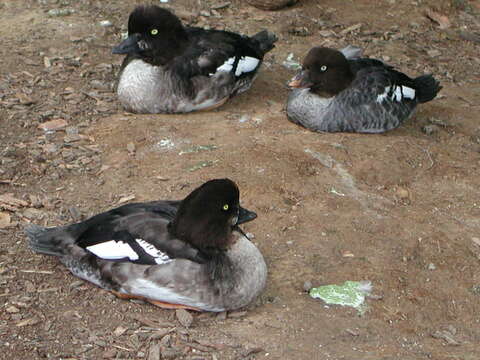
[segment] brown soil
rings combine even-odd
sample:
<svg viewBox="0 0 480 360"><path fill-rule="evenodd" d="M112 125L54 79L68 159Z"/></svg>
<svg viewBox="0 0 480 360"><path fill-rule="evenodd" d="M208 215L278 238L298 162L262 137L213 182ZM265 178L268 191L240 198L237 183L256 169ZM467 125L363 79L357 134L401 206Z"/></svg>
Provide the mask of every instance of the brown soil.
<svg viewBox="0 0 480 360"><path fill-rule="evenodd" d="M210 10L221 1L170 0L170 6L196 24L251 34L265 27L279 34L278 46L269 54L253 88L216 111L184 115L133 115L122 112L111 89L122 58L110 54L111 47L119 41L129 13L137 1L12 0L0 3L1 68L0 73L0 194L10 193L21 202L0 209L0 328L0 359L68 359L134 358L157 359L402 359L471 360L480 358L480 272L479 121L480 79L478 1L390 0L305 0L290 8L266 13L234 0L225 8ZM72 276L56 259L34 254L28 249L22 230L27 221L49 226L68 223L110 208L134 194L135 201L181 198L203 181L228 176L240 185L243 206L256 211L259 219L246 225L269 265L268 289L248 311L225 314L195 314L190 328L188 316L142 303L122 300ZM284 110L287 91L284 84L294 73L281 65L291 52L300 59L311 46L319 44L340 48L348 44L364 47L367 55L385 60L412 76L431 71L445 87L437 99L420 107L415 117L399 129L383 135L325 134L311 133L287 121ZM361 317L355 309L324 305L302 291L305 280L315 285L341 283L346 280L371 280L375 297L367 300L369 310ZM38 129L39 124L59 117L68 123L67 128L49 135ZM448 17L451 25L444 30L424 15L430 9ZM215 150L178 154L197 145L216 145ZM74 9L73 14L49 17L49 9ZM112 21L112 27L99 26L101 20Z"/></svg>

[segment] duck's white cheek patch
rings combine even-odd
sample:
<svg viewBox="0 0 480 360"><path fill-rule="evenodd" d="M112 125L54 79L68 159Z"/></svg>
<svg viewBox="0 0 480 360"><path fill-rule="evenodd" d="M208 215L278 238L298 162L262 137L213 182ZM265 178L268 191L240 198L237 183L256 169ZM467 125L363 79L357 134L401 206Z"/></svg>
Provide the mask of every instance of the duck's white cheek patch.
<svg viewBox="0 0 480 360"><path fill-rule="evenodd" d="M255 58L246 56L241 58L238 63L237 67L235 71L235 76L239 76L243 73L247 73L253 71L258 67L260 60ZM236 58L232 57L227 60L223 65L217 68L217 71L230 72L232 69Z"/></svg>
<svg viewBox="0 0 480 360"><path fill-rule="evenodd" d="M147 242L142 239L135 239L135 240L142 248L146 253L153 257L156 263L159 264L164 264L172 261L172 260L168 255L163 252L159 250L151 244Z"/></svg>
<svg viewBox="0 0 480 360"><path fill-rule="evenodd" d="M86 247L86 249L94 254L100 258L108 260L116 260L120 259L127 258L132 261L138 260L139 258L138 254L126 243L119 241L112 240L105 242Z"/></svg>

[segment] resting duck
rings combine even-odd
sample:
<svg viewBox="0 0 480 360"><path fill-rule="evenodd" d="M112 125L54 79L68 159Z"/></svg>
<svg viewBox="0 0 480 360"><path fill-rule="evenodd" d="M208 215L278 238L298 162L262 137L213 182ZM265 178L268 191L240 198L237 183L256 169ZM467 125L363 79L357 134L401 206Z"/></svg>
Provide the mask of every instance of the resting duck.
<svg viewBox="0 0 480 360"><path fill-rule="evenodd" d="M233 181L225 179L207 181L181 201L160 201L128 204L90 218L83 222L65 226L48 228L32 225L26 228L31 248L36 252L59 257L60 261L75 275L113 293L121 298L139 298L165 308L185 308L194 310L219 312L244 307L257 297L266 284L267 269L264 258L255 245L248 240L238 225L256 218L256 214L239 206L239 189Z"/></svg>
<svg viewBox="0 0 480 360"><path fill-rule="evenodd" d="M231 32L215 30L206 30L196 27L183 26L178 17L168 10L152 5L146 5L135 8L128 18L128 38L112 49L114 54L128 54L124 60L120 73L117 89L118 97L125 110L137 113L184 113L199 110L206 110L218 107L227 101L230 97L248 90L252 84L265 54L274 47L274 43L277 39L275 35L265 30L251 37L244 36Z"/></svg>
<svg viewBox="0 0 480 360"><path fill-rule="evenodd" d="M291 121L314 131L327 132L344 132L381 133L396 128L411 116L418 103L424 103L433 99L441 89L440 83L430 75L424 75L413 79L378 60L360 57L359 48L348 47L340 51L323 47L313 47L303 61L302 70L290 81L289 86L295 88L290 92L287 104L287 116Z"/></svg>

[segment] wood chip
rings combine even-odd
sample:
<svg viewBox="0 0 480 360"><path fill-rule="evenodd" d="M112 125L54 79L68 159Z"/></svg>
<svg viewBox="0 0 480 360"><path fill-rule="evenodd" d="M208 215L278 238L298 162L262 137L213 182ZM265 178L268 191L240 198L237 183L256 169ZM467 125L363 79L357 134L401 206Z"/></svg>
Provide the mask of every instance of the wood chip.
<svg viewBox="0 0 480 360"><path fill-rule="evenodd" d="M65 128L68 124L66 120L62 119L55 119L40 124L39 126L38 124L38 128L47 132L50 132L59 130Z"/></svg>
<svg viewBox="0 0 480 360"><path fill-rule="evenodd" d="M174 327L174 324L167 322L162 322L162 324L160 324L154 321L137 314L130 314L129 317L139 322L144 325L153 329L157 329L167 327Z"/></svg>
<svg viewBox="0 0 480 360"><path fill-rule="evenodd" d="M212 5L211 8L211 9L216 10L223 9L229 7L231 4L231 2L223 2L225 3L220 3L216 5Z"/></svg>
<svg viewBox="0 0 480 360"><path fill-rule="evenodd" d="M12 305L13 306L9 306L4 310L8 313L12 313L10 314L17 313L20 311L17 307L16 307Z"/></svg>
<svg viewBox="0 0 480 360"><path fill-rule="evenodd" d="M125 196L119 199L120 200L116 203L118 204L122 204L132 200L135 199L136 196L134 194L130 194L132 195Z"/></svg>
<svg viewBox="0 0 480 360"><path fill-rule="evenodd" d="M212 343L205 340L200 339L196 339L195 342L196 342L203 346L210 347L217 350L223 350L227 348L228 346L227 344L217 343Z"/></svg>
<svg viewBox="0 0 480 360"><path fill-rule="evenodd" d="M9 214L9 213L4 212L0 212L0 229L6 228L10 226L11 224L11 218Z"/></svg>
<svg viewBox="0 0 480 360"><path fill-rule="evenodd" d="M151 344L149 349L148 356L147 360L160 360L160 345L157 343L153 343L155 344Z"/></svg>
<svg viewBox="0 0 480 360"><path fill-rule="evenodd" d="M444 29L448 28L452 25L451 24L447 16L441 14L431 9L428 9L425 14L429 19L437 23L438 24L440 29Z"/></svg>
<svg viewBox="0 0 480 360"><path fill-rule="evenodd" d="M128 329L121 326L119 326L113 331L114 335L118 337L119 336L123 335L127 330Z"/></svg>
<svg viewBox="0 0 480 360"><path fill-rule="evenodd" d="M192 343L185 343L185 345L193 349L197 350L201 352L208 352L215 351L212 348L198 344Z"/></svg>
<svg viewBox="0 0 480 360"><path fill-rule="evenodd" d="M193 321L193 316L187 311L183 309L177 309L176 312L176 316L181 325L187 328L189 328L191 325Z"/></svg>
<svg viewBox="0 0 480 360"><path fill-rule="evenodd" d="M16 324L17 327L21 327L34 325L39 323L40 321L40 319L35 317L29 319L23 320Z"/></svg>
<svg viewBox="0 0 480 360"><path fill-rule="evenodd" d="M114 349L108 349L104 351L103 355L102 355L104 359L112 359L116 357L117 353L118 352Z"/></svg>
<svg viewBox="0 0 480 360"><path fill-rule="evenodd" d="M250 348L243 350L241 356L244 358L249 357L251 355L264 351L262 348L258 347L252 347L254 348Z"/></svg>
<svg viewBox="0 0 480 360"><path fill-rule="evenodd" d="M448 331L444 330L439 330L437 331L436 331L431 335L433 338L445 340L448 345L458 346L462 344L461 343L454 339L452 334Z"/></svg>
<svg viewBox="0 0 480 360"><path fill-rule="evenodd" d="M460 37L465 40L477 43L480 43L480 35L478 34L465 31L461 31L460 33Z"/></svg>
<svg viewBox="0 0 480 360"><path fill-rule="evenodd" d="M135 151L136 151L136 147L134 143L133 142L129 142L126 147L127 147L127 150L130 155L134 155Z"/></svg>
<svg viewBox="0 0 480 360"><path fill-rule="evenodd" d="M354 25L353 25L341 31L340 33L342 36L348 34L348 33L356 31L361 29L362 25L363 24L359 23Z"/></svg>
<svg viewBox="0 0 480 360"><path fill-rule="evenodd" d="M45 274L49 275L55 273L51 271L41 270L31 269L33 270L27 269L22 269L24 270L19 270L19 272L26 273L30 273ZM52 290L47 289L45 290L38 290L41 292L50 291ZM52 288L56 290L58 290L58 288L57 288Z"/></svg>
<svg viewBox="0 0 480 360"><path fill-rule="evenodd" d="M356 337L357 336L359 336L359 333L350 329L347 328L345 331L349 334Z"/></svg>
<svg viewBox="0 0 480 360"><path fill-rule="evenodd" d="M165 329L157 330L152 333L149 337L149 339L154 340L160 340L165 336L171 332L172 332L176 329L174 328L167 328Z"/></svg>
<svg viewBox="0 0 480 360"><path fill-rule="evenodd" d="M18 199L13 197L13 194L9 193L4 194L0 195L0 209L5 209L11 211L15 211L19 209L17 208L25 207L29 205L29 203L23 200Z"/></svg>
<svg viewBox="0 0 480 360"><path fill-rule="evenodd" d="M476 237L472 237L471 239L474 244L478 246L480 246L480 238Z"/></svg>
<svg viewBox="0 0 480 360"><path fill-rule="evenodd" d="M44 57L43 60L45 68L50 68L52 66L50 58L46 57Z"/></svg>

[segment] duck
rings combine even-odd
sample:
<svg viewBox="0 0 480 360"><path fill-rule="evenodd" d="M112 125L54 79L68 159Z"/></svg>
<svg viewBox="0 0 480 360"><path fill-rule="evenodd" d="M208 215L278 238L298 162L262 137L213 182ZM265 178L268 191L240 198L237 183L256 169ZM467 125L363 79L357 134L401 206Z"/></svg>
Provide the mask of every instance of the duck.
<svg viewBox="0 0 480 360"><path fill-rule="evenodd" d="M96 215L82 222L56 227L47 227L31 224L25 228L30 247L34 252L57 257L72 274L112 293L122 299L141 299L163 308L218 312L243 308L252 302L261 292L266 285L267 269L263 255L238 226L256 218L256 213L239 206L239 187L231 179L213 179L198 187L182 200L164 200L141 203L131 203Z"/></svg>
<svg viewBox="0 0 480 360"><path fill-rule="evenodd" d="M126 55L121 67L116 91L120 102L126 111L137 113L185 113L216 108L224 104L228 99L249 89L257 75L265 54L273 48L277 38L274 33L264 30L250 37L223 30L208 30L197 27L184 26L178 17L169 10L155 5L139 5L131 12L128 22L128 37L112 49L112 53Z"/></svg>
<svg viewBox="0 0 480 360"><path fill-rule="evenodd" d="M303 61L301 70L291 80L288 85L291 89L288 97L286 109L289 120L310 130L318 132L337 132L382 133L397 128L412 116L418 104L432 101L441 89L439 82L430 74L412 78L377 59L363 58L361 49L353 46L349 46L341 50L324 47L314 47L307 54Z"/></svg>

